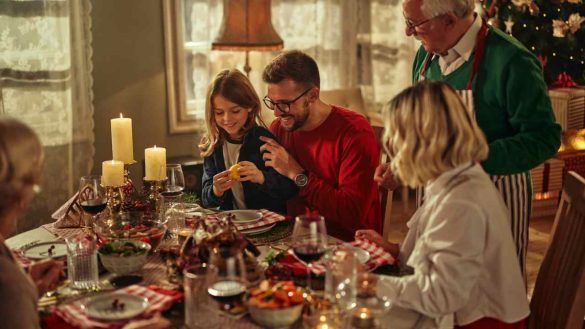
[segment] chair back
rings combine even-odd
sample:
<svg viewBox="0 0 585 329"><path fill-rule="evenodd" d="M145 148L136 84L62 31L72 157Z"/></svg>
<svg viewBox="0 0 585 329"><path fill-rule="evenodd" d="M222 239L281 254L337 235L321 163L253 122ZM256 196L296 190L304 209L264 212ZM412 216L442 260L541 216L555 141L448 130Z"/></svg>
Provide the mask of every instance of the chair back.
<svg viewBox="0 0 585 329"><path fill-rule="evenodd" d="M566 176L561 200L551 234L551 239L546 253L538 274L530 306L531 312L528 325L529 329L559 329L582 328L585 314L585 179L574 172L568 172Z"/></svg>
<svg viewBox="0 0 585 329"><path fill-rule="evenodd" d="M389 235L390 231L390 217L392 209L393 197L393 191L389 191L383 187L379 187L378 190L380 199L382 219L383 221L383 230L382 234L385 240L388 240ZM383 127L377 126L373 126L373 128L375 135L380 147L380 159L379 163L382 164L388 162L388 156L384 151L381 145L381 140L383 133Z"/></svg>

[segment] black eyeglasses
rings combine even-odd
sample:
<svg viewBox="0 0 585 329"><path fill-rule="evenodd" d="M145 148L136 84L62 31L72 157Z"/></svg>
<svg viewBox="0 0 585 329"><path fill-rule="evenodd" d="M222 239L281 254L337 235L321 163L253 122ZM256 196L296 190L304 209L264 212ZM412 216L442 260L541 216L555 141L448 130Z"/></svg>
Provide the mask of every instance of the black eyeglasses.
<svg viewBox="0 0 585 329"><path fill-rule="evenodd" d="M278 102L278 103L273 101L267 96L263 97L263 101L267 108L274 111L276 109L284 113L286 113L290 112L290 108L293 103L294 103L312 89L312 87L307 89L302 93L294 99L290 101L284 101Z"/></svg>
<svg viewBox="0 0 585 329"><path fill-rule="evenodd" d="M406 28L409 34L414 34L412 33L416 32L416 28L423 25L429 22L439 16L435 16L428 19L422 21L418 23L415 23L410 20L404 16L405 20Z"/></svg>

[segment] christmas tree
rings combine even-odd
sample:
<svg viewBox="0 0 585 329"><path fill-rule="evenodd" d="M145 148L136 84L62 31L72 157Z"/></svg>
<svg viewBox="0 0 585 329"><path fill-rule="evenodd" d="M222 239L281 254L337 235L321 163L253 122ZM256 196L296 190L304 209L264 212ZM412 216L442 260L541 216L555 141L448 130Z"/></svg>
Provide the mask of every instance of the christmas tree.
<svg viewBox="0 0 585 329"><path fill-rule="evenodd" d="M545 78L550 86L567 75L580 85L585 85L585 18L585 6L581 0L481 0L484 16L488 19L488 23L512 35L521 42L540 59L543 65Z"/></svg>

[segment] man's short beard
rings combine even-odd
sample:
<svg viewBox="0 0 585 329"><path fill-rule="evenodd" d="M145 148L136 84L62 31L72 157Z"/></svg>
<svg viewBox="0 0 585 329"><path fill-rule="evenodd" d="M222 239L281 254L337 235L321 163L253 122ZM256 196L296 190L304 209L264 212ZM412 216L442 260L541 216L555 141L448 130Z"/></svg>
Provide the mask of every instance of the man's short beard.
<svg viewBox="0 0 585 329"><path fill-rule="evenodd" d="M305 124L308 119L310 111L309 110L309 103L305 102L303 106L303 113L302 113L297 117L298 116L294 116L290 115L294 118L294 122L292 126L288 127L283 127L285 130L291 132L300 128Z"/></svg>

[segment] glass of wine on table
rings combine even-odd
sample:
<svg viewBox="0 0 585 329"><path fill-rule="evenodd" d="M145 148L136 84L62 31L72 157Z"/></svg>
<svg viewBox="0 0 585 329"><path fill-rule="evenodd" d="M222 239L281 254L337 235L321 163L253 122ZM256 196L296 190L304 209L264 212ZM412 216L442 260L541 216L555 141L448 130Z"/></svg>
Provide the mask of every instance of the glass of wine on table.
<svg viewBox="0 0 585 329"><path fill-rule="evenodd" d="M104 211L107 205L106 190L101 184L101 175L90 175L81 177L79 190L78 201L83 211L91 216L91 222L82 221L81 226L85 228L91 228L96 219L97 215L103 211Z"/></svg>
<svg viewBox="0 0 585 329"><path fill-rule="evenodd" d="M247 288L246 269L242 254L237 248L232 248L228 246L221 246L214 249L210 255L209 262L217 268L217 272L208 281L208 293L214 300L218 302L222 310L234 314L238 314L243 307L243 298Z"/></svg>
<svg viewBox="0 0 585 329"><path fill-rule="evenodd" d="M322 216L311 214L307 214L296 217L292 235L293 245L292 243L293 252L297 258L306 264L307 268L307 291L311 292L311 281L312 263L320 260L327 250L327 244L328 240L327 235L325 221Z"/></svg>

